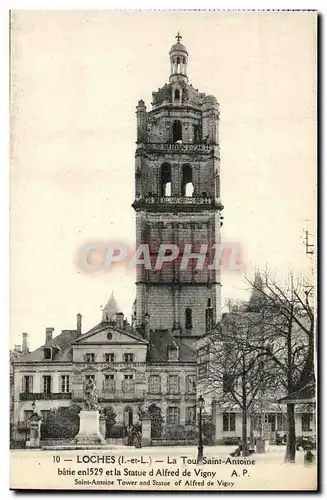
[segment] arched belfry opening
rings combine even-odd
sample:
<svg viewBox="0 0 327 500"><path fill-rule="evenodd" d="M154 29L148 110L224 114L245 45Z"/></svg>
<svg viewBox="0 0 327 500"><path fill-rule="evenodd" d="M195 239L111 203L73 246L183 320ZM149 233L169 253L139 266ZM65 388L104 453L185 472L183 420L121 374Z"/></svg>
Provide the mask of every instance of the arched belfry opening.
<svg viewBox="0 0 327 500"><path fill-rule="evenodd" d="M189 165L183 165L182 170L182 187L181 185L182 196L188 197L192 197L194 192L193 177L192 167Z"/></svg>
<svg viewBox="0 0 327 500"><path fill-rule="evenodd" d="M171 168L170 164L164 162L161 166L160 185L160 195L164 197L172 196L171 195Z"/></svg>
<svg viewBox="0 0 327 500"><path fill-rule="evenodd" d="M182 124L180 120L175 120L173 123L173 143L175 143L178 141L182 141Z"/></svg>
<svg viewBox="0 0 327 500"><path fill-rule="evenodd" d="M186 308L185 311L185 329L191 329L192 327L192 309L190 308Z"/></svg>

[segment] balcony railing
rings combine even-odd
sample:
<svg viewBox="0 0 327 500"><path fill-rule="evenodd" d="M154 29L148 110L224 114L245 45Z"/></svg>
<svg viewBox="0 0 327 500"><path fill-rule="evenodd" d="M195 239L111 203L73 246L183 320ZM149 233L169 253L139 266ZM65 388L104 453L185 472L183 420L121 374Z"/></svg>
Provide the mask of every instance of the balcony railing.
<svg viewBox="0 0 327 500"><path fill-rule="evenodd" d="M155 392L148 392L147 395L147 399L154 400L160 400L162 397L162 393L161 391L157 391Z"/></svg>
<svg viewBox="0 0 327 500"><path fill-rule="evenodd" d="M145 391L136 389L132 391L127 392L121 391L98 390L98 399L101 403L101 401L122 402L143 401L145 397ZM75 401L82 401L85 399L85 395L83 391L74 391L71 398Z"/></svg>
<svg viewBox="0 0 327 500"><path fill-rule="evenodd" d="M91 364L95 364L98 366L103 365L104 368L107 367L109 368L112 367L118 370L124 368L124 369L129 368L144 368L145 370L145 362L119 362L103 361L105 360L95 358L95 362L93 363L88 363L84 361L75 362L76 367L77 366L81 364L86 364L90 365Z"/></svg>
<svg viewBox="0 0 327 500"><path fill-rule="evenodd" d="M146 143L145 147L147 151L158 151L177 152L198 153L200 152L207 153L213 150L213 145L204 144L198 143L200 144L175 143L171 144L172 143Z"/></svg>
<svg viewBox="0 0 327 500"><path fill-rule="evenodd" d="M180 400L181 398L181 393L179 392L171 392L167 391L169 392L165 393L165 397L166 399L175 400Z"/></svg>
<svg viewBox="0 0 327 500"><path fill-rule="evenodd" d="M20 399L21 401L42 400L64 400L71 399L72 396L71 392L67 392L69 393L20 393Z"/></svg>
<svg viewBox="0 0 327 500"><path fill-rule="evenodd" d="M184 205L211 205L212 201L212 197L192 197L180 196L182 197L176 196L167 196L163 197L157 196L149 196L145 197L145 204L155 204Z"/></svg>

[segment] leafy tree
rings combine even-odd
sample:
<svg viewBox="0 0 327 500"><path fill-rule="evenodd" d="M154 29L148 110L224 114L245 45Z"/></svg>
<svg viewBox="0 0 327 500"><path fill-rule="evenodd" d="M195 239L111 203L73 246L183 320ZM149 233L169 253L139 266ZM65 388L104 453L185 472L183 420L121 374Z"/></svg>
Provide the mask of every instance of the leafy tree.
<svg viewBox="0 0 327 500"><path fill-rule="evenodd" d="M102 413L105 419L106 425L106 437L111 437L113 427L116 423L116 414L111 407L105 407L102 409Z"/></svg>
<svg viewBox="0 0 327 500"><path fill-rule="evenodd" d="M151 420L151 437L154 438L160 438L161 436L164 419L161 412L161 408L157 406L157 405L153 403L148 408L148 413Z"/></svg>
<svg viewBox="0 0 327 500"><path fill-rule="evenodd" d="M79 430L79 413L82 408L78 405L73 405L70 407L60 407L54 410L49 411L46 416L43 420L41 426L41 435L43 439L48 438L58 438L67 439L75 437Z"/></svg>

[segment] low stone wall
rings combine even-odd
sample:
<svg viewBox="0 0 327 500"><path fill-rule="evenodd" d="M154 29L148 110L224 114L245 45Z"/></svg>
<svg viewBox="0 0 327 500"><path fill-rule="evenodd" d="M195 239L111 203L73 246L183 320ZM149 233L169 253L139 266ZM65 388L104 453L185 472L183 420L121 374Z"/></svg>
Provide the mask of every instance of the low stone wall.
<svg viewBox="0 0 327 500"><path fill-rule="evenodd" d="M40 441L40 446L53 446L62 445L66 445L73 439L67 439L55 438L49 439L51 438L47 439L44 439ZM107 444L118 445L127 445L127 438L107 438L106 441Z"/></svg>
<svg viewBox="0 0 327 500"><path fill-rule="evenodd" d="M230 445L237 446L239 443L241 439L241 437L240 436L236 437L235 436L231 436L229 437L225 437L218 440L215 440L215 444L218 445Z"/></svg>
<svg viewBox="0 0 327 500"><path fill-rule="evenodd" d="M127 445L127 438L106 438L106 442L107 444L118 445Z"/></svg>
<svg viewBox="0 0 327 500"><path fill-rule="evenodd" d="M41 439L40 442L40 447L45 446L51 446L62 445L67 444L70 440L71 439L55 438L50 438L48 439Z"/></svg>
<svg viewBox="0 0 327 500"><path fill-rule="evenodd" d="M151 446L187 446L196 445L198 441L192 440L176 440L158 439L152 439L151 444Z"/></svg>

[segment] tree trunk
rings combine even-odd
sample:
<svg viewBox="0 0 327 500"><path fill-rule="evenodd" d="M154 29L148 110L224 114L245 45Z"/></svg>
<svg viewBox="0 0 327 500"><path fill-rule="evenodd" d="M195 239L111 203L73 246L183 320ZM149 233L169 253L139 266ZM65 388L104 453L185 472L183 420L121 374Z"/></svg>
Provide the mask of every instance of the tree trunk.
<svg viewBox="0 0 327 500"><path fill-rule="evenodd" d="M249 436L250 442L253 446L254 442L254 416L252 413L250 416L250 434Z"/></svg>
<svg viewBox="0 0 327 500"><path fill-rule="evenodd" d="M287 407L288 435L287 440L287 444L285 458L285 462L295 462L296 446L295 421L294 408L294 404L288 402ZM292 337L293 315L293 307L292 305L291 314L288 326L287 349L287 386L288 394L291 394L293 389L293 381L292 348Z"/></svg>
<svg viewBox="0 0 327 500"><path fill-rule="evenodd" d="M248 454L247 431L247 406L246 383L246 376L245 357L243 353L243 361L242 384L242 456L247 456Z"/></svg>
<svg viewBox="0 0 327 500"><path fill-rule="evenodd" d="M288 402L287 407L288 432L287 440L287 444L285 458L285 462L295 462L296 446L295 420L294 408L294 404Z"/></svg>
<svg viewBox="0 0 327 500"><path fill-rule="evenodd" d="M247 433L247 413L246 406L243 406L242 411L242 456L248 456L248 452Z"/></svg>

